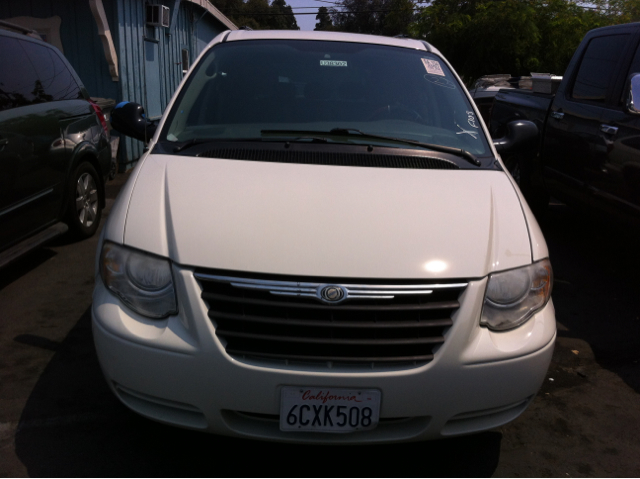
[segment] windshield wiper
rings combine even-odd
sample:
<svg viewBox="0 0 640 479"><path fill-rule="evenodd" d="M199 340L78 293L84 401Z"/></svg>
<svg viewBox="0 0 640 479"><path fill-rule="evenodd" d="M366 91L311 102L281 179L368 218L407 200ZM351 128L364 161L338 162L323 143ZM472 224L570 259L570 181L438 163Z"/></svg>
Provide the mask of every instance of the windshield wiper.
<svg viewBox="0 0 640 479"><path fill-rule="evenodd" d="M353 136L390 141L417 146L445 153L453 154L466 160L476 166L481 166L480 161L471 153L465 150L457 148L434 144L420 142L415 140L372 134L367 133L357 129L347 128L335 128L327 132L319 131L293 130L261 130L262 135L285 135L308 136L328 135L343 136Z"/></svg>

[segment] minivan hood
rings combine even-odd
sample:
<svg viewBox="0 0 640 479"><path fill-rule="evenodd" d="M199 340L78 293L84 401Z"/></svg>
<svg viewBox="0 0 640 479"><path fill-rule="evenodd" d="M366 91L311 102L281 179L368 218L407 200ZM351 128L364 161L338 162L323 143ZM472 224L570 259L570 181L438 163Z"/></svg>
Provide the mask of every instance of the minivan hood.
<svg viewBox="0 0 640 479"><path fill-rule="evenodd" d="M399 169L270 163L163 155L148 155L138 174L128 208L123 239L125 244L169 258L181 265L234 271L285 275L344 278L477 278L489 273L531 263L531 248L527 226L517 194L504 172L484 170Z"/></svg>

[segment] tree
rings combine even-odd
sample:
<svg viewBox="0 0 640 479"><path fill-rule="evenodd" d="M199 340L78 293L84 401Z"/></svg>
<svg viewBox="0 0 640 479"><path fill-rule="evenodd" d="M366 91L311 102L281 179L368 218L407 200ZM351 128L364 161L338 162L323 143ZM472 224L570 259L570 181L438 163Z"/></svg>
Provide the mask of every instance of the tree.
<svg viewBox="0 0 640 479"><path fill-rule="evenodd" d="M329 13L327 7L321 7L318 9L318 13L316 17L317 22L314 29L316 31L329 31L334 30L334 26Z"/></svg>
<svg viewBox="0 0 640 479"><path fill-rule="evenodd" d="M597 7L600 12L605 14L612 22L612 24L617 24L635 22L640 21L640 0L594 0L593 2Z"/></svg>
<svg viewBox="0 0 640 479"><path fill-rule="evenodd" d="M513 75L529 75L531 71L562 74L581 40L588 30L613 23L611 17L596 9L585 8L570 0L435 0L423 10L411 28L412 35L427 40L443 52L467 83L485 74L500 73L509 73Z"/></svg>
<svg viewBox="0 0 640 479"><path fill-rule="evenodd" d="M591 29L615 23L611 17L590 9L585 9L572 2L564 0L547 0L545 4L541 2L537 4L536 21L540 35L537 47L537 54L541 67L540 71L563 74L577 47L586 33Z"/></svg>
<svg viewBox="0 0 640 479"><path fill-rule="evenodd" d="M408 33L408 26L416 19L415 10L415 4L413 0L339 0L335 8L330 8L330 14L336 30L357 33L385 35L391 36Z"/></svg>
<svg viewBox="0 0 640 479"><path fill-rule="evenodd" d="M286 4L285 0L273 0L270 9L271 13L278 14L270 17L269 27L272 29L287 30L299 30L296 19L290 6Z"/></svg>
<svg viewBox="0 0 640 479"><path fill-rule="evenodd" d="M391 0L388 5L389 11L386 15L383 21L382 33L389 36L404 35L408 35L410 25L416 18L415 5L412 0Z"/></svg>
<svg viewBox="0 0 640 479"><path fill-rule="evenodd" d="M265 29L289 29L298 30L299 28L292 10L291 6L287 5L285 0L273 0L271 4L266 0L214 0L213 3L217 8L239 27L248 27L254 30Z"/></svg>

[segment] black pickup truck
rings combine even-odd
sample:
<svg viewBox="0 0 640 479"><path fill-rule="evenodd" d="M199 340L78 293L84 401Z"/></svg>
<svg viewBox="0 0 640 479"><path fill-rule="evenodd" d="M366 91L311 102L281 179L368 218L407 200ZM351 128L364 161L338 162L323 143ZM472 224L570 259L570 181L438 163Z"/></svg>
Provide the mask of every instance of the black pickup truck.
<svg viewBox="0 0 640 479"><path fill-rule="evenodd" d="M573 56L555 95L522 90L502 90L497 94L490 123L492 138L527 136L532 139L528 146L517 150L503 149L502 158L534 211L539 211L546 206L551 195L569 204L585 207L594 212L598 210L619 220L640 223L640 24L636 23L595 29L587 34ZM537 129L537 134L530 134Z"/></svg>

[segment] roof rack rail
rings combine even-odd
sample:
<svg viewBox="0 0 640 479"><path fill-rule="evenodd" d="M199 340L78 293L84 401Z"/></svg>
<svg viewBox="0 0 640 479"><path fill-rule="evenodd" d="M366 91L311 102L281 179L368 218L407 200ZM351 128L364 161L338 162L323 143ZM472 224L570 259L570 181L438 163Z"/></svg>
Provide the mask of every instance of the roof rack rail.
<svg viewBox="0 0 640 479"><path fill-rule="evenodd" d="M433 52L433 46L431 44L424 40L421 40L425 47L428 52Z"/></svg>
<svg viewBox="0 0 640 479"><path fill-rule="evenodd" d="M0 28L12 29L31 37L37 39L42 40L42 38L37 31L28 28L12 23L0 20Z"/></svg>

